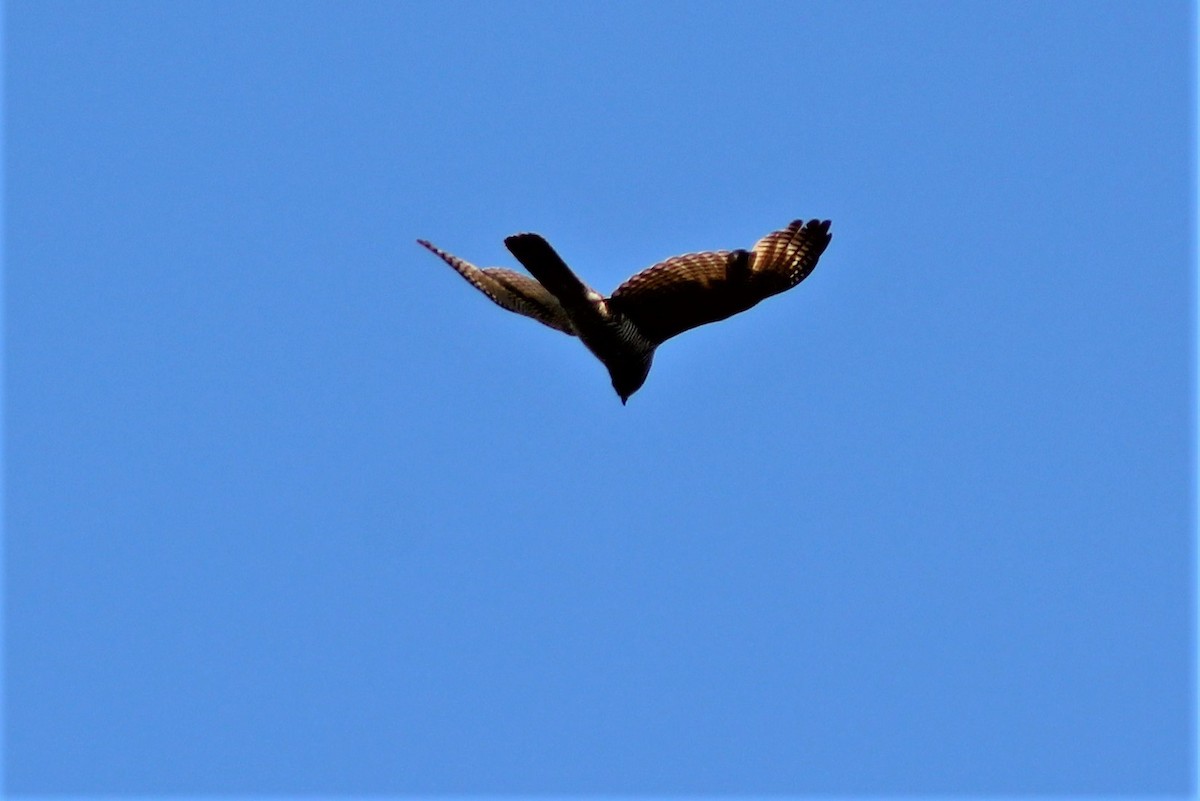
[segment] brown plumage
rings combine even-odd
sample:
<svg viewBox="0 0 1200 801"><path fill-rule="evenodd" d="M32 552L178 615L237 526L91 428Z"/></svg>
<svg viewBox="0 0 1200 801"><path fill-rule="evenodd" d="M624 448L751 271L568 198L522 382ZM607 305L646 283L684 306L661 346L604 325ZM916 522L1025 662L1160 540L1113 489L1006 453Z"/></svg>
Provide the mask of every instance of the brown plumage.
<svg viewBox="0 0 1200 801"><path fill-rule="evenodd" d="M502 268L480 269L421 240L417 241L451 265L461 276L502 307L579 338L608 367L613 385L623 402L645 382L656 347L669 338L697 326L725 319L802 282L811 272L831 240L830 221L797 221L760 239L751 250L715 251L675 256L632 276L605 299L581 281L542 237L528 232L505 239L507 247L535 278Z"/></svg>
<svg viewBox="0 0 1200 801"><path fill-rule="evenodd" d="M569 319L556 298L536 280L516 271L503 268L480 268L441 250L425 240L417 240L420 244L444 260L470 283L501 307L534 319L560 331L574 335Z"/></svg>

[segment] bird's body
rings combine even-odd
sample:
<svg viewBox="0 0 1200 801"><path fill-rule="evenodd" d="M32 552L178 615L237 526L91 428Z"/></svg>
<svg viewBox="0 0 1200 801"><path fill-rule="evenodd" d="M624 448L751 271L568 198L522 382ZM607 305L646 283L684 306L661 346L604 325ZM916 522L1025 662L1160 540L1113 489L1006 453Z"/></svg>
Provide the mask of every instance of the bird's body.
<svg viewBox="0 0 1200 801"><path fill-rule="evenodd" d="M480 269L421 240L417 241L448 263L465 279L503 308L528 316L565 333L578 337L608 369L613 384L623 403L645 383L656 347L672 336L699 325L725 319L798 284L811 272L831 239L828 221L796 221L758 241L752 250L718 251L676 256L632 276L606 299L579 279L540 235L525 232L507 238L504 243L534 278L503 268Z"/></svg>

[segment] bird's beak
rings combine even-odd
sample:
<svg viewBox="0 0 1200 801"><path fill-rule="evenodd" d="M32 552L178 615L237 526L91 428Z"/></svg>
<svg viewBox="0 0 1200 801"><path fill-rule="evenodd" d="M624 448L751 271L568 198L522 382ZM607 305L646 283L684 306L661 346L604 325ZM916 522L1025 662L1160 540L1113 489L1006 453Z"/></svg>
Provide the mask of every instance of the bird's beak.
<svg viewBox="0 0 1200 801"><path fill-rule="evenodd" d="M625 406L627 402L627 397L622 395L621 399L622 405Z"/></svg>

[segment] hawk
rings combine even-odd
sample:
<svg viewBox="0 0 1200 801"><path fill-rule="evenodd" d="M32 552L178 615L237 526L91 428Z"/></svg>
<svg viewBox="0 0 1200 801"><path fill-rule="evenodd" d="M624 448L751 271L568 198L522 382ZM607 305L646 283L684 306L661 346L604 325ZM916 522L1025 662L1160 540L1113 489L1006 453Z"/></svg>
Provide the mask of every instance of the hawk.
<svg viewBox="0 0 1200 801"><path fill-rule="evenodd" d="M481 269L422 240L417 242L445 261L467 281L501 307L533 319L579 339L608 369L612 383L623 404L645 383L656 348L671 337L698 326L728 318L801 283L812 271L831 240L830 221L797 220L759 240L751 250L714 251L674 256L631 277L605 298L579 279L544 238L534 233L521 233L508 237L504 244L533 277L512 270L495 267Z"/></svg>

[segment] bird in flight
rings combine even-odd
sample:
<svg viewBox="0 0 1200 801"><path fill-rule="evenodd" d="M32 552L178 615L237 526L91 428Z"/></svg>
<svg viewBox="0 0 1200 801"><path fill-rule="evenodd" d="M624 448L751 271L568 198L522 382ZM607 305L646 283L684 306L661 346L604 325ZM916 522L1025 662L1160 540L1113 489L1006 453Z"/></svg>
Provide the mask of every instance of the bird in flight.
<svg viewBox="0 0 1200 801"><path fill-rule="evenodd" d="M728 318L799 284L811 273L830 241L830 220L797 220L759 240L750 250L714 251L674 256L632 276L606 298L580 280L543 237L534 233L521 233L508 237L504 244L533 277L497 266L481 269L422 240L417 242L445 261L467 281L501 307L533 319L579 339L608 368L613 386L624 404L646 381L656 348L666 340L691 328Z"/></svg>

